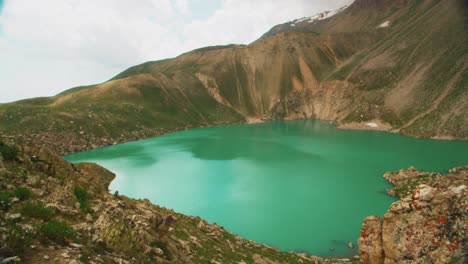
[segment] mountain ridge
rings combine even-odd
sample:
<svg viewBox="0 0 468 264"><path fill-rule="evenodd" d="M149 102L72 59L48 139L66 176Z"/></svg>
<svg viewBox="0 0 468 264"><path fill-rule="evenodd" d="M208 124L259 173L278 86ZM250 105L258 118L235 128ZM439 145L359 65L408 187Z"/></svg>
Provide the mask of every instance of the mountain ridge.
<svg viewBox="0 0 468 264"><path fill-rule="evenodd" d="M200 48L171 59L145 63L131 67L102 84L74 88L52 97L26 100L0 105L0 133L4 135L20 134L33 139L44 140L60 153L67 153L99 146L158 135L166 132L201 126L273 119L321 119L334 121L342 128L377 129L401 133L408 136L441 139L468 139L467 108L468 57L465 4L459 0L438 1L432 0L376 1L356 1L341 12L322 21L315 32L286 31L262 37L248 45L231 45Z"/></svg>

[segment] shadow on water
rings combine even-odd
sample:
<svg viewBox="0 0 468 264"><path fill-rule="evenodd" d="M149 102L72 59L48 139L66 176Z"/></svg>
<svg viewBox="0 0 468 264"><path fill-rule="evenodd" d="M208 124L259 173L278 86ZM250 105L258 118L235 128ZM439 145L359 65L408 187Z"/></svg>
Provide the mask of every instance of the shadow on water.
<svg viewBox="0 0 468 264"><path fill-rule="evenodd" d="M170 144L178 144L186 151L192 153L195 158L206 160L226 160L243 159L254 160L258 162L268 162L284 160L284 157L295 157L295 161L312 160L321 159L320 155L306 152L284 144L282 144L272 141L256 139L240 138L233 138L229 139L224 137L222 138L188 138L180 140L181 139L167 142ZM228 147L229 151L225 151ZM281 152L281 156L277 154Z"/></svg>
<svg viewBox="0 0 468 264"><path fill-rule="evenodd" d="M104 161L111 160L124 159L133 165L138 166L147 166L155 163L158 161L157 156L147 151L144 145L140 144L134 144L138 142L131 142L114 146L110 146L78 153L70 155L65 157L67 160L75 163L92 160L97 160Z"/></svg>

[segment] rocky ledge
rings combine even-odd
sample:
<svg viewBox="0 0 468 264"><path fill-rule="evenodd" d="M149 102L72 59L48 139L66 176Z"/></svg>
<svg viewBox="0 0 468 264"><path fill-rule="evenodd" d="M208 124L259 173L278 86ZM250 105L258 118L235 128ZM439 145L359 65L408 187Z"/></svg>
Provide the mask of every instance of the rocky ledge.
<svg viewBox="0 0 468 264"><path fill-rule="evenodd" d="M161 263L255 263L260 264L283 263L359 263L348 259L327 259L290 252L286 252L239 237L216 224L210 224L198 217L184 215L153 204L146 200L131 199L122 195L109 193L108 186L115 176L112 172L92 163L71 164L45 147L32 144L25 145L17 144L14 148L0 142L0 222L0 263Z"/></svg>
<svg viewBox="0 0 468 264"><path fill-rule="evenodd" d="M383 177L396 186L387 192L401 199L393 203L383 218L375 216L367 217L364 221L358 243L362 263L379 264L408 263L467 263L467 254L468 250L467 235L468 228L467 224L468 202L467 194L468 190L468 166L452 168L447 175L423 172L413 167L393 173L386 173Z"/></svg>

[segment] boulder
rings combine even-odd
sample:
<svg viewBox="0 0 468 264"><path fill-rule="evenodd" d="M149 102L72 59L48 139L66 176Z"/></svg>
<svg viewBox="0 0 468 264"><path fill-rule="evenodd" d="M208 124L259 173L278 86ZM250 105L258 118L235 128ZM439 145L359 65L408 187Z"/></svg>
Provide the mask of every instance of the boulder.
<svg viewBox="0 0 468 264"><path fill-rule="evenodd" d="M413 199L418 199L422 201L430 201L434 198L435 194L437 191L437 189L424 184L422 184L417 187L413 196Z"/></svg>

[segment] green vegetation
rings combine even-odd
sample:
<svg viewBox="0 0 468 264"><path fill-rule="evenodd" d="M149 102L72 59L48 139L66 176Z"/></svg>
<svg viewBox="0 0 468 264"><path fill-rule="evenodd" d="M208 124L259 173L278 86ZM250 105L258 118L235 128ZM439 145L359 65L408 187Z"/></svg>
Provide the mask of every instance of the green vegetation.
<svg viewBox="0 0 468 264"><path fill-rule="evenodd" d="M9 192L4 191L0 191L0 209L4 210L5 211L9 209L10 205L10 197L13 195Z"/></svg>
<svg viewBox="0 0 468 264"><path fill-rule="evenodd" d="M365 54L363 53L358 53L351 61L344 65L331 75L328 79L330 79L345 80L356 67L361 61L365 56Z"/></svg>
<svg viewBox="0 0 468 264"><path fill-rule="evenodd" d="M393 189L396 197L401 198L405 197L410 194L412 194L418 185L422 184L426 184L431 181L435 180L437 176L435 175L431 175L427 174L429 175L422 175L418 177L412 178L405 180L405 182L399 182L395 188Z"/></svg>
<svg viewBox="0 0 468 264"><path fill-rule="evenodd" d="M80 187L76 186L74 189L74 194L78 201L80 205L80 208L82 211L87 213L90 212L89 201L90 196L86 190Z"/></svg>
<svg viewBox="0 0 468 264"><path fill-rule="evenodd" d="M51 219L54 215L54 211L48 208L45 208L42 203L34 203L28 202L23 205L21 209L21 214L24 216L39 219L46 221Z"/></svg>
<svg viewBox="0 0 468 264"><path fill-rule="evenodd" d="M33 235L31 232L26 230L21 226L14 223L10 223L7 229L6 238L5 242L8 247L9 252L5 252L7 256L22 256L27 248L28 249L31 244Z"/></svg>
<svg viewBox="0 0 468 264"><path fill-rule="evenodd" d="M15 195L18 199L23 200L29 199L31 197L32 193L30 189L25 187L20 187L15 190Z"/></svg>
<svg viewBox="0 0 468 264"><path fill-rule="evenodd" d="M50 221L40 226L40 229L44 236L52 241L62 245L65 245L71 241L75 240L76 235L75 231L65 222L59 221Z"/></svg>
<svg viewBox="0 0 468 264"><path fill-rule="evenodd" d="M0 153L3 158L4 159L8 161L9 160L14 160L17 156L17 152L15 148L7 145L0 141Z"/></svg>

